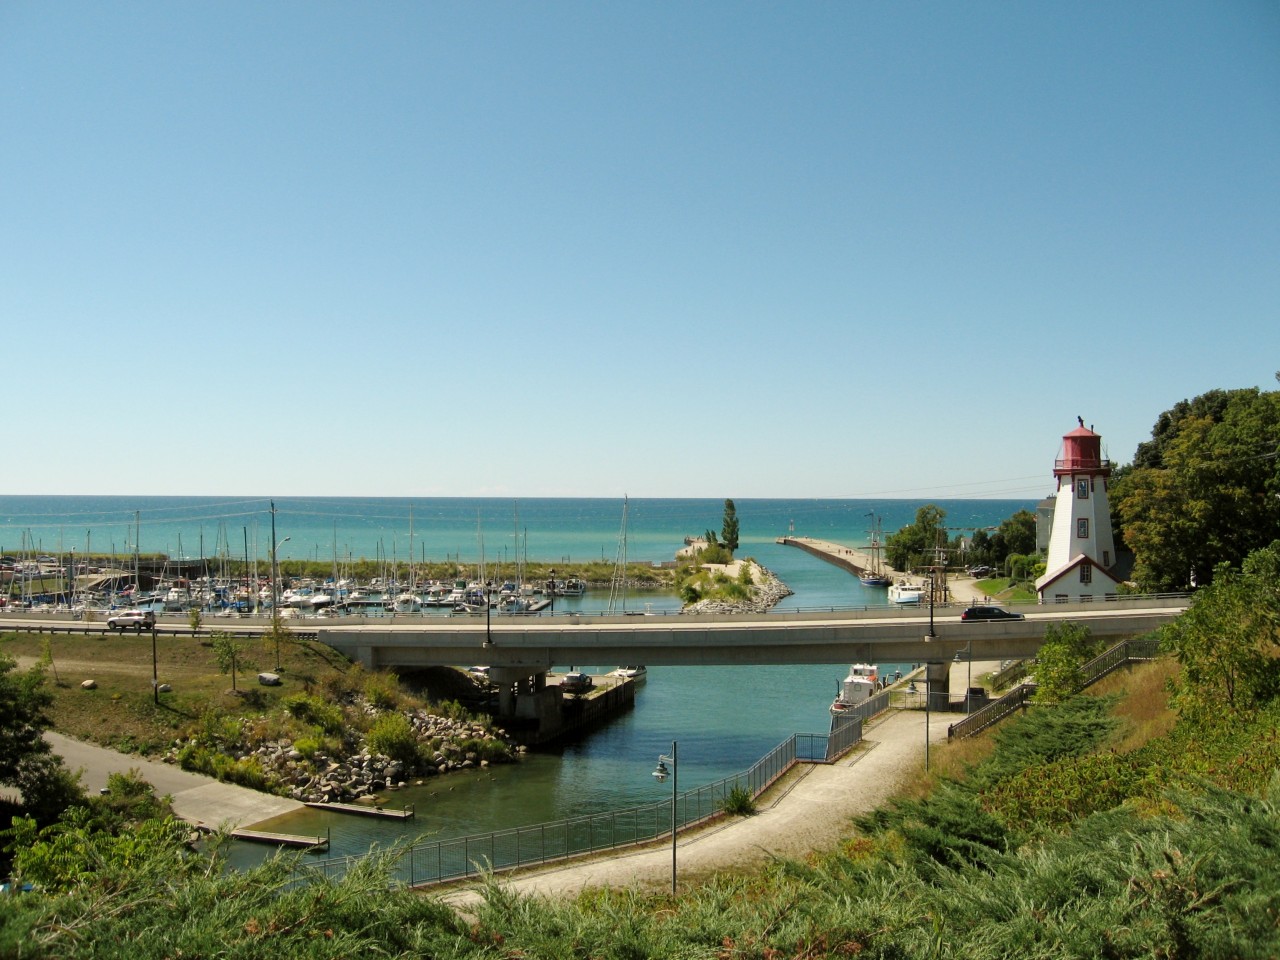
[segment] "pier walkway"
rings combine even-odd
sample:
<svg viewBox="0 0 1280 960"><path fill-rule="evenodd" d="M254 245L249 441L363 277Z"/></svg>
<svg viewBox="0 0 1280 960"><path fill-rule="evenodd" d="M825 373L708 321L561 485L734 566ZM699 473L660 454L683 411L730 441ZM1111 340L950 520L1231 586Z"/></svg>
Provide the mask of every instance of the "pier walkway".
<svg viewBox="0 0 1280 960"><path fill-rule="evenodd" d="M836 543L808 537L780 537L776 542L781 545L794 546L859 576L873 567L874 560L867 552ZM948 575L946 582L946 600L953 603L988 602L989 598L977 587L975 579L965 576ZM926 578L901 572L882 562L879 567L884 575L895 580L901 578L916 584L923 584Z"/></svg>

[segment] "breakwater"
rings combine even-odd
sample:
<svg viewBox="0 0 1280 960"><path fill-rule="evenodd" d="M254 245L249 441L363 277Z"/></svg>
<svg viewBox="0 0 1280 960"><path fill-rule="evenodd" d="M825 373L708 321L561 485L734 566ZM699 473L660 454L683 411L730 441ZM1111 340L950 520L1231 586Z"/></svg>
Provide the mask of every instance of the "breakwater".
<svg viewBox="0 0 1280 960"><path fill-rule="evenodd" d="M793 537L789 536L776 539L779 545L796 547L812 555L841 568L855 575L860 576L875 569L875 563L871 555L861 550L836 543L807 537ZM899 572L885 564L881 564L880 569L885 575L892 576Z"/></svg>

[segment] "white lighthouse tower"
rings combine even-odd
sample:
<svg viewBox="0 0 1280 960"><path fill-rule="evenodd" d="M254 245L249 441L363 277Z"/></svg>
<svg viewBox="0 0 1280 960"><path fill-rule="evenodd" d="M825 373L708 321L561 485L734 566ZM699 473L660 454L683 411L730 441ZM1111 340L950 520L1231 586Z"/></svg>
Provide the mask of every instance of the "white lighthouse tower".
<svg viewBox="0 0 1280 960"><path fill-rule="evenodd" d="M1116 559L1108 496L1108 482L1112 464L1101 455L1101 436L1084 426L1083 419L1078 417L1079 426L1063 436L1062 458L1056 460L1054 470L1057 486L1045 574L1037 580L1036 586L1041 602L1085 602L1116 595L1117 580L1111 571Z"/></svg>

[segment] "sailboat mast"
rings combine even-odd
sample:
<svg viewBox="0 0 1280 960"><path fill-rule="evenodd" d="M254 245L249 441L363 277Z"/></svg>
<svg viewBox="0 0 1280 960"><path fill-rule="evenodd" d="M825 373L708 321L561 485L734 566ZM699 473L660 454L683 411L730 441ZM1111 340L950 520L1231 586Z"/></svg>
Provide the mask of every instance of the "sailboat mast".
<svg viewBox="0 0 1280 960"><path fill-rule="evenodd" d="M627 562L627 526L629 506L628 497L624 495L624 502L617 558L611 583L608 612L615 613L615 606L625 613L626 566Z"/></svg>

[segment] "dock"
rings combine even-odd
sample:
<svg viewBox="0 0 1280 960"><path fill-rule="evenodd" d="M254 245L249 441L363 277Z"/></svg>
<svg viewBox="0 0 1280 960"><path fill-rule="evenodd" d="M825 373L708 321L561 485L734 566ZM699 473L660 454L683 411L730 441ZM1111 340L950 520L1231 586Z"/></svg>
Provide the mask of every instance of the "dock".
<svg viewBox="0 0 1280 960"><path fill-rule="evenodd" d="M328 848L330 842L328 836L304 836L291 834L243 829L236 829L230 834L233 838L246 841L264 843L287 847L317 850Z"/></svg>
<svg viewBox="0 0 1280 960"><path fill-rule="evenodd" d="M405 820L414 818L415 812L413 807L394 809L369 805L345 803L305 802L304 806L315 809L362 816L388 819Z"/></svg>

